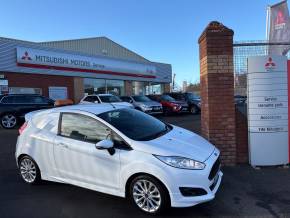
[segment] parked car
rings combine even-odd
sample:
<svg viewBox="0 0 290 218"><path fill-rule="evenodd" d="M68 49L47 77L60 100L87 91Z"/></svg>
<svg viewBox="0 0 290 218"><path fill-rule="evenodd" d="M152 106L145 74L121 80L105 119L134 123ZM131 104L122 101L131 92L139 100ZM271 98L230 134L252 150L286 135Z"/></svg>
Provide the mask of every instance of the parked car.
<svg viewBox="0 0 290 218"><path fill-rule="evenodd" d="M54 107L54 101L46 97L38 95L26 94L7 94L5 95L0 95L0 118L2 127L7 129L11 129L13 128L24 119L24 115L29 112L36 110L44 109Z"/></svg>
<svg viewBox="0 0 290 218"><path fill-rule="evenodd" d="M110 103L113 105L118 105L125 106L130 108L134 108L135 107L131 104L127 102L122 101L119 97L111 94L99 94L95 95L87 95L82 98L84 99L81 99L80 104L86 104L103 103Z"/></svg>
<svg viewBox="0 0 290 218"><path fill-rule="evenodd" d="M176 126L164 123L157 119L140 111L127 108L118 105L104 104L93 105L83 104L56 108L26 115L26 123L20 128L16 148L16 161L23 181L29 184L35 184L42 180L46 180L70 184L122 197L128 197L139 209L150 214L156 214L160 213L170 206L175 207L187 207L212 200L220 185L223 173L220 171L219 150L206 140L192 132Z"/></svg>
<svg viewBox="0 0 290 218"><path fill-rule="evenodd" d="M235 104L240 105L246 104L247 102L247 96L237 95L235 95L234 98Z"/></svg>
<svg viewBox="0 0 290 218"><path fill-rule="evenodd" d="M175 99L179 101L183 101L187 102L187 103L189 107L189 112L192 114L198 114L200 112L201 106L201 102L199 97L190 92L187 92L183 93L166 93Z"/></svg>
<svg viewBox="0 0 290 218"><path fill-rule="evenodd" d="M159 102L153 101L147 97L142 95L135 95L133 96L122 96L120 97L123 101L131 103L135 108L149 114L159 114L163 112L163 110L162 106Z"/></svg>
<svg viewBox="0 0 290 218"><path fill-rule="evenodd" d="M188 104L184 101L178 101L170 96L165 94L163 95L150 95L146 96L148 97L152 100L157 101L161 103L163 108L163 113L166 115L174 113L188 112Z"/></svg>

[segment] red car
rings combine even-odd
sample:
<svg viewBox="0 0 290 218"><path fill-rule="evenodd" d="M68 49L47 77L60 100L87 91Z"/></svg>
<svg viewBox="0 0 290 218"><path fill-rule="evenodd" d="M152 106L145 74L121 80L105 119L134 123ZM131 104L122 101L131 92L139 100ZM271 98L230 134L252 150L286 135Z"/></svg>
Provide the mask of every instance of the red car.
<svg viewBox="0 0 290 218"><path fill-rule="evenodd" d="M178 101L168 95L150 95L146 97L148 97L153 100L161 103L163 108L163 113L166 115L173 113L175 113L188 112L189 108L187 103L184 101Z"/></svg>

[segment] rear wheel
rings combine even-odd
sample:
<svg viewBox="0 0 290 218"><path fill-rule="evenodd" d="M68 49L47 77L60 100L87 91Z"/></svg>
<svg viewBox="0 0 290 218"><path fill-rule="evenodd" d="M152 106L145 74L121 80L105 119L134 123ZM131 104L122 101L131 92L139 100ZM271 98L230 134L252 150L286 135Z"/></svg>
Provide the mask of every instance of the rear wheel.
<svg viewBox="0 0 290 218"><path fill-rule="evenodd" d="M17 117L13 114L6 114L2 116L1 119L1 123L2 127L6 129L10 129L14 128L17 124Z"/></svg>
<svg viewBox="0 0 290 218"><path fill-rule="evenodd" d="M29 184L36 184L40 182L41 180L40 170L34 160L28 156L24 156L20 159L19 164L19 168L20 174L22 178L24 181L25 182Z"/></svg>
<svg viewBox="0 0 290 218"><path fill-rule="evenodd" d="M197 106L193 105L190 107L190 113L193 114L197 114L198 113L198 109Z"/></svg>
<svg viewBox="0 0 290 218"><path fill-rule="evenodd" d="M169 197L165 188L158 180L152 177L148 176L137 176L132 182L130 186L130 194L131 200L135 206L136 206L142 211L148 214L153 214L151 215L159 214L169 207L170 203Z"/></svg>

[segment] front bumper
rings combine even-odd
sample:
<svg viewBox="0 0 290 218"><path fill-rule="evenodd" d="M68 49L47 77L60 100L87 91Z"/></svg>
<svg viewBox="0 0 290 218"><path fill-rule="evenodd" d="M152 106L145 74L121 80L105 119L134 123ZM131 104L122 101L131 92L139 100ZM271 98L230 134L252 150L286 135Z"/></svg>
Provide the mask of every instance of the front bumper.
<svg viewBox="0 0 290 218"><path fill-rule="evenodd" d="M183 106L175 109L173 107L172 112L177 113L188 113L189 111L189 107L187 106Z"/></svg>
<svg viewBox="0 0 290 218"><path fill-rule="evenodd" d="M169 188L169 191L171 199L171 207L188 207L192 206L209 201L214 199L216 193L219 188L222 179L223 173L218 169L216 174L215 174L213 179L209 180L209 176L212 169L219 156L219 153L216 149L211 156L205 161L206 165L206 168L202 170L188 170L176 169L168 188ZM186 196L182 195L179 189L180 187L199 188L205 190L206 194L199 196ZM218 152L218 156L213 154Z"/></svg>
<svg viewBox="0 0 290 218"><path fill-rule="evenodd" d="M159 114L163 113L163 108L158 106L159 107L153 107L146 109L142 109L143 111L144 112L148 114L152 114L151 115L155 114Z"/></svg>
<svg viewBox="0 0 290 218"><path fill-rule="evenodd" d="M146 113L151 115L158 114L162 114L163 113L162 109L161 111L146 111Z"/></svg>

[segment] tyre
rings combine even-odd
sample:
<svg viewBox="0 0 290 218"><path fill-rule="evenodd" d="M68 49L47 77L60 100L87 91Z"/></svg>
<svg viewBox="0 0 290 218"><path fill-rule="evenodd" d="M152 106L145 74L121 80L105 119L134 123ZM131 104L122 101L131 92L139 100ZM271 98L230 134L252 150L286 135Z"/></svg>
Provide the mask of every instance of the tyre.
<svg viewBox="0 0 290 218"><path fill-rule="evenodd" d="M165 116L169 116L171 112L169 108L165 107L163 109L163 115Z"/></svg>
<svg viewBox="0 0 290 218"><path fill-rule="evenodd" d="M25 182L29 184L36 184L40 183L41 179L41 176L40 171L37 165L33 159L28 156L23 156L19 161L19 170L21 177L23 180Z"/></svg>
<svg viewBox="0 0 290 218"><path fill-rule="evenodd" d="M6 114L2 116L1 119L1 126L6 129L10 129L14 128L17 124L18 120L16 116L13 114Z"/></svg>
<svg viewBox="0 0 290 218"><path fill-rule="evenodd" d="M163 184L156 179L150 176L144 176L139 176L134 179L133 180L130 185L130 197L133 204L142 211L148 214L155 215L159 214L165 211L170 205L170 198L168 193L166 189Z"/></svg>
<svg viewBox="0 0 290 218"><path fill-rule="evenodd" d="M197 114L199 110L198 110L197 106L194 105L190 107L190 113L193 114Z"/></svg>

